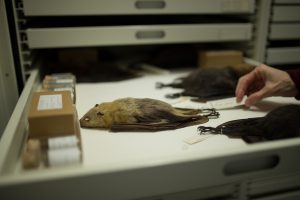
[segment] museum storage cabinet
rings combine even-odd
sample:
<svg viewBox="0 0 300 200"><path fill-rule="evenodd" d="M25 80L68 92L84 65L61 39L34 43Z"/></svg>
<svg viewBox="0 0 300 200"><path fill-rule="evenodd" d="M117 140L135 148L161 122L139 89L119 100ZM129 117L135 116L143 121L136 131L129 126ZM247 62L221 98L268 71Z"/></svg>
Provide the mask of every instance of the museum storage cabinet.
<svg viewBox="0 0 300 200"><path fill-rule="evenodd" d="M195 144L185 143L186 139L199 136L195 126L169 131L151 133L143 132L132 132L116 133L104 130L81 129L82 155L82 163L75 165L27 170L22 168L21 158L28 135L28 113L33 93L40 89L49 54L56 53L60 50L85 49L93 48L103 52L107 50L138 57L141 49L151 53L155 48L175 45L183 48L195 45L199 48L211 49L218 48L242 50L246 62L253 64L265 62L279 64L278 57L282 58L281 64L299 63L298 47L280 39L281 44L273 41L282 38L293 37L293 41L299 39L298 31L281 31L286 27L297 30L297 23L276 23L284 21L298 21L293 17L299 17L298 13L290 10L297 9L300 5L300 1L238 0L69 0L16 0L14 1L3 1L1 6L5 5L7 14L13 16L9 21L17 42L14 46L14 58L18 60L20 81L24 83L21 94L0 141L0 199L7 199L102 199L143 199L147 200L166 199L246 199L261 200L274 199L300 199L300 139L297 138L249 144L240 139L229 138L224 135L215 135ZM156 98L172 104L204 108L208 104L188 102L165 98L165 94L177 91L176 89L155 90L155 82L169 82L190 72L190 67L180 68L176 67L148 72L142 76L131 79L112 82L76 82L76 109L80 118L93 104L124 97ZM226 121L241 118L259 117L278 106L298 102L292 98L271 97L249 110L238 108L219 111L221 116L217 119L210 119L206 126L216 126Z"/></svg>

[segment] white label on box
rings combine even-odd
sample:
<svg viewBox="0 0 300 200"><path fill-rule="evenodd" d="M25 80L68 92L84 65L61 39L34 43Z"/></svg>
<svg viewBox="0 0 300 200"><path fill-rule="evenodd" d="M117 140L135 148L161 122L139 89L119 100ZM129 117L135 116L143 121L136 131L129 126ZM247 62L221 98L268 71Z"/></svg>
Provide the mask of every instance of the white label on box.
<svg viewBox="0 0 300 200"><path fill-rule="evenodd" d="M80 163L80 157L81 153L78 147L73 147L69 148L57 149L52 149L48 151L48 157L49 165L52 166L61 166L65 165L72 164Z"/></svg>
<svg viewBox="0 0 300 200"><path fill-rule="evenodd" d="M74 82L73 79L58 79L57 78L56 83L73 83Z"/></svg>
<svg viewBox="0 0 300 200"><path fill-rule="evenodd" d="M73 92L72 87L63 87L59 88L54 88L53 91L68 91Z"/></svg>
<svg viewBox="0 0 300 200"><path fill-rule="evenodd" d="M62 95L60 94L57 94L53 95L41 95L39 98L39 100L37 110L43 110L58 109L62 109L63 105L62 104Z"/></svg>
<svg viewBox="0 0 300 200"><path fill-rule="evenodd" d="M77 146L78 140L79 139L75 136L64 136L66 137L61 137L49 138L48 141L48 145L49 149L57 149L61 148L72 147Z"/></svg>

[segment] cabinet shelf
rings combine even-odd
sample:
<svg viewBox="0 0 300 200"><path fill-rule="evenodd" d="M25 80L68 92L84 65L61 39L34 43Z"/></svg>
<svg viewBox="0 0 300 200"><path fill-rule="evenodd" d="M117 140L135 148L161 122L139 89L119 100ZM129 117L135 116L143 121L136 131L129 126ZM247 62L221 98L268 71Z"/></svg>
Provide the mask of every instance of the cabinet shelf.
<svg viewBox="0 0 300 200"><path fill-rule="evenodd" d="M230 14L239 13L253 13L254 9L255 1L253 0L184 0L186 1L178 0L151 0L153 1L145 0L114 0L112 4L112 0L72 0L55 0L51 1L43 0L24 0L24 11L26 16L56 16L79 15L115 15L113 14L122 15L159 14L174 14L172 13L181 14L222 14L226 13Z"/></svg>
<svg viewBox="0 0 300 200"><path fill-rule="evenodd" d="M242 24L209 24L201 25L194 24L172 25L126 26L93 27L79 27L57 28L33 28L27 29L28 41L29 47L33 49L36 48L48 48L71 47L94 46L125 45L152 44L182 43L201 42L237 41L247 41L251 39L252 33L252 25L247 23Z"/></svg>
<svg viewBox="0 0 300 200"><path fill-rule="evenodd" d="M279 5L275 6L274 5L273 10L272 21L275 22L299 22L300 20L300 4L298 7L297 5L291 6L277 6Z"/></svg>
<svg viewBox="0 0 300 200"><path fill-rule="evenodd" d="M300 56L299 58L300 52L300 47L279 47L275 48L275 47L273 48L268 48L267 51L267 63L270 64L293 64L300 63Z"/></svg>
<svg viewBox="0 0 300 200"><path fill-rule="evenodd" d="M300 24L291 24L285 23L287 24L271 24L270 37L270 39L275 40L285 40L296 39L300 39L300 34L299 36L300 28Z"/></svg>

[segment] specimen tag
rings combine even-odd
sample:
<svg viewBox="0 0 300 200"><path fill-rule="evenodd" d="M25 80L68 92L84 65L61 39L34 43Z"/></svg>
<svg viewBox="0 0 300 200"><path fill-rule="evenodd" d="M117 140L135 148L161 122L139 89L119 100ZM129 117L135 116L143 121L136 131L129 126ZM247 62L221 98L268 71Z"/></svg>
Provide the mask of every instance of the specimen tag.
<svg viewBox="0 0 300 200"><path fill-rule="evenodd" d="M206 103L209 104L210 107L217 109L225 109L232 108L242 105L244 105L246 98L244 98L241 102L237 103L236 101L236 97L231 97L233 98L227 98L225 99L210 101Z"/></svg>
<svg viewBox="0 0 300 200"><path fill-rule="evenodd" d="M186 142L186 143L191 145L193 144L197 144L195 143L201 142L207 139L213 135L207 134L205 135L196 135L185 139L184 142Z"/></svg>

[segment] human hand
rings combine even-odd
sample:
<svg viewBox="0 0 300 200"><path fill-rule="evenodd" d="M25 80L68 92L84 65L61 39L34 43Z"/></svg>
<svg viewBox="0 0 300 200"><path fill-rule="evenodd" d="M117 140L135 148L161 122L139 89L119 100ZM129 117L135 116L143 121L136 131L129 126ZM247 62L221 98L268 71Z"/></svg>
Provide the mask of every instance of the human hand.
<svg viewBox="0 0 300 200"><path fill-rule="evenodd" d="M237 102L241 102L244 96L248 96L245 102L245 107L249 107L253 105L262 99L267 97L274 96L285 96L287 97L296 96L297 92L296 86L292 80L287 72L277 69L262 64L257 66L254 70L247 74L241 77L238 82L235 93L236 93L236 98Z"/></svg>

